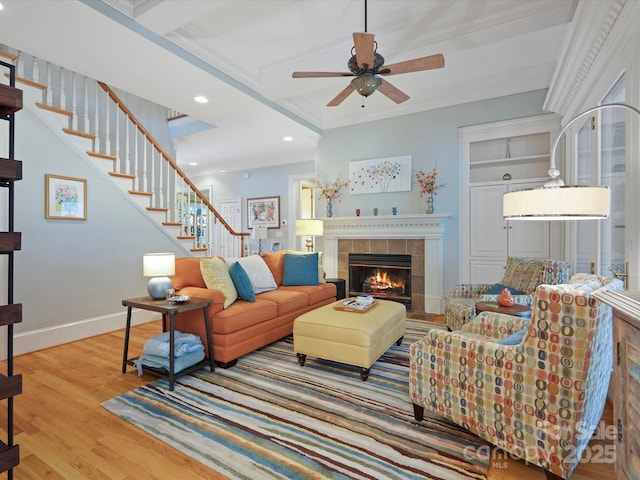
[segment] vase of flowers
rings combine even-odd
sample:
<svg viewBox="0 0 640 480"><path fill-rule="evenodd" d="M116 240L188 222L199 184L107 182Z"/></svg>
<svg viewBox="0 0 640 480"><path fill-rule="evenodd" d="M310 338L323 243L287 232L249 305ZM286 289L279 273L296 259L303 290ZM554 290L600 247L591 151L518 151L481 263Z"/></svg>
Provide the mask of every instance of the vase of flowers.
<svg viewBox="0 0 640 480"><path fill-rule="evenodd" d="M326 217L328 218L332 217L332 201L335 200L341 203L341 196L340 191L348 186L349 181L339 177L331 183L323 182L317 179L315 182L315 187L320 190L319 199L327 199L326 210Z"/></svg>
<svg viewBox="0 0 640 480"><path fill-rule="evenodd" d="M445 185L443 184L437 184L437 169L433 168L430 172L425 172L421 170L416 173L417 182L420 188L419 193L421 197L426 197L425 204L425 210L427 214L432 214L434 211L434 195L436 195L436 190Z"/></svg>

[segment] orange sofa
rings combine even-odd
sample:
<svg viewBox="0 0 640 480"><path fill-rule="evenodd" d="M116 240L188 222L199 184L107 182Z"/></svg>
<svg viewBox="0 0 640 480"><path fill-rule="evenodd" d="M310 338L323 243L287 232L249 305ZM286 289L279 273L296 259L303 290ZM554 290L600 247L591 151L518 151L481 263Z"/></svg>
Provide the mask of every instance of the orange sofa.
<svg viewBox="0 0 640 480"><path fill-rule="evenodd" d="M286 251L265 253L261 255L271 272L278 287L274 290L256 294L254 303L239 298L224 310L223 305L225 298L221 291L206 288L200 269L200 258L194 257L177 258L175 265L175 275L171 278L177 295L187 295L191 297L211 299L213 303L209 308L209 321L215 360L217 364L226 368L235 364L239 357L289 335L293 333L293 322L301 314L336 301L336 286L331 283L320 283L316 285L283 286L284 272L284 256ZM206 347L206 335L201 309L176 315L175 324L176 330L199 335Z"/></svg>

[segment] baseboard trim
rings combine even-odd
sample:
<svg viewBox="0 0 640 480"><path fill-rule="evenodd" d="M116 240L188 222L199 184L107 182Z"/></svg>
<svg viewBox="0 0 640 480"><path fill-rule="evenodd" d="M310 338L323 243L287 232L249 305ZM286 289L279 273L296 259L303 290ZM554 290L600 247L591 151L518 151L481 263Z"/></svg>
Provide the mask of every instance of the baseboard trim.
<svg viewBox="0 0 640 480"><path fill-rule="evenodd" d="M124 329L126 324L126 311L120 313L87 319L51 327L28 331L14 334L14 356L25 354L102 334ZM161 319L157 312L133 309L131 322L133 326ZM2 334L3 340L0 344L0 359L7 359L6 328Z"/></svg>

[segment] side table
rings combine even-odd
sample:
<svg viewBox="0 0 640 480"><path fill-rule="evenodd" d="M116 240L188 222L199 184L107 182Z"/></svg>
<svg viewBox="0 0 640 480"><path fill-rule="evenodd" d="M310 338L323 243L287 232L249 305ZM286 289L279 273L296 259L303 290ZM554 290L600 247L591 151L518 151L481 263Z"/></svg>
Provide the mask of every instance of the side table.
<svg viewBox="0 0 640 480"><path fill-rule="evenodd" d="M483 311L487 311L501 313L510 315L515 316L526 317L530 317L531 313L531 308L525 305L515 304L512 306L502 306L495 302L486 302L482 301L480 302L476 302L475 306L477 314Z"/></svg>
<svg viewBox="0 0 640 480"><path fill-rule="evenodd" d="M336 300L346 299L346 283L345 279L339 278L326 278L326 282L336 285L337 292L336 295Z"/></svg>
<svg viewBox="0 0 640 480"><path fill-rule="evenodd" d="M169 359L169 371L167 375L157 369L146 367L142 368L153 374L169 377L169 390L173 392L175 378L192 372L200 368L207 363L206 359L193 366L184 369L179 372L174 372L174 357L175 314L183 312L203 308L209 358L210 372L215 372L214 361L214 354L208 319L208 308L211 304L212 300L192 298L182 303L174 303L164 299L155 300L148 296L123 300L122 305L128 308L127 314L122 367L122 373L126 373L126 364L133 365L137 357L128 359L128 350L130 333L132 308L137 308L161 313L163 317L163 325L167 315L169 319L170 348Z"/></svg>

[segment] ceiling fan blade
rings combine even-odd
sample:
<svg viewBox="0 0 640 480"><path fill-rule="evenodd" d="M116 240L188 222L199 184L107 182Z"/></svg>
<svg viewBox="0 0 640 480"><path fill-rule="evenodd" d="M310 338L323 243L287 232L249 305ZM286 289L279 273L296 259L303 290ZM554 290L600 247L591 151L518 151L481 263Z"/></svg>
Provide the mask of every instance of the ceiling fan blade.
<svg viewBox="0 0 640 480"><path fill-rule="evenodd" d="M350 72L293 72L292 78L308 78L331 77L345 77L354 76L354 74Z"/></svg>
<svg viewBox="0 0 640 480"><path fill-rule="evenodd" d="M403 92L392 85L386 80L382 79L382 83L376 89L393 101L398 104L403 102L411 98Z"/></svg>
<svg viewBox="0 0 640 480"><path fill-rule="evenodd" d="M364 68L365 63L369 69L373 66L374 58L374 34L354 32L353 37L357 63L360 68Z"/></svg>
<svg viewBox="0 0 640 480"><path fill-rule="evenodd" d="M407 73L432 69L443 68L445 63L443 54L436 54L430 56L418 58L397 63L383 66L379 73L383 75L389 75Z"/></svg>
<svg viewBox="0 0 640 480"><path fill-rule="evenodd" d="M343 90L326 105L330 107L331 107L340 105L350 94L354 92L353 86L349 85Z"/></svg>

